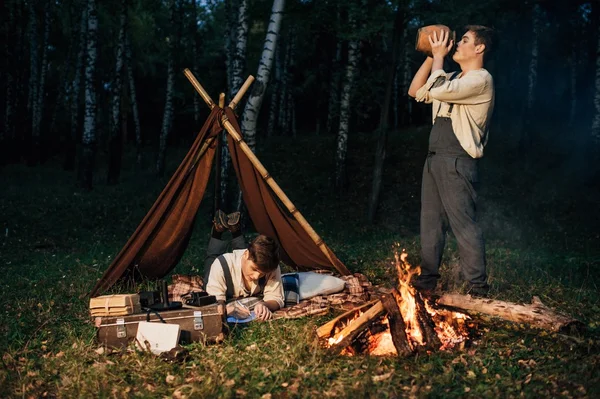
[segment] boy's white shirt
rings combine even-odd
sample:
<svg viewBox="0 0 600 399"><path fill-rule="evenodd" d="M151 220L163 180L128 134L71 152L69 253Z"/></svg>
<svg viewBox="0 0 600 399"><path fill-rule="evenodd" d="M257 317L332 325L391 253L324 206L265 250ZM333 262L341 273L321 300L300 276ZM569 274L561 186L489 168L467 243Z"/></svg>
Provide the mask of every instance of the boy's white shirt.
<svg viewBox="0 0 600 399"><path fill-rule="evenodd" d="M473 158L479 158L483 156L483 150L488 138L489 124L494 107L495 95L493 79L487 70L483 69L470 71L460 78L449 80L453 73L447 73L441 69L433 72L425 84L417 92L415 98L418 102L432 103L432 124L437 116L446 116L451 118L453 130L459 142L465 151ZM441 84L434 85L439 77L446 78ZM452 112L448 114L450 104L454 104Z"/></svg>
<svg viewBox="0 0 600 399"><path fill-rule="evenodd" d="M231 253L223 254L229 268L233 281L234 297L240 298L252 296L258 289L258 281L251 283L250 291L246 290L242 278L242 265L241 267L242 256L246 250L241 248L240 250L235 250ZM210 295L215 295L217 300L226 300L226 294L227 288L225 278L222 267L219 260L216 258L211 267L210 272L206 286L206 292ZM265 276L266 281L263 293L263 301L276 301L282 309L284 305L283 287L281 279L281 271L279 266L273 271Z"/></svg>

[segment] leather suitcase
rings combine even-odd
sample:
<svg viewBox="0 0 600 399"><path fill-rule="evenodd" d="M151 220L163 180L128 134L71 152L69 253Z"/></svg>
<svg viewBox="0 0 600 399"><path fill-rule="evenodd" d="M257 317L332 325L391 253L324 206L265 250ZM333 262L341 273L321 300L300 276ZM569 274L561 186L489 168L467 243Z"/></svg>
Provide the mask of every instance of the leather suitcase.
<svg viewBox="0 0 600 399"><path fill-rule="evenodd" d="M223 341L228 331L224 308L217 304L207 305L207 306L157 312L143 313L114 317L95 317L95 323L97 330L97 338L98 342L110 347L124 347L135 340L139 321L146 321L159 323L164 322L171 324L179 324L181 329L180 344L188 344L193 342L218 343Z"/></svg>

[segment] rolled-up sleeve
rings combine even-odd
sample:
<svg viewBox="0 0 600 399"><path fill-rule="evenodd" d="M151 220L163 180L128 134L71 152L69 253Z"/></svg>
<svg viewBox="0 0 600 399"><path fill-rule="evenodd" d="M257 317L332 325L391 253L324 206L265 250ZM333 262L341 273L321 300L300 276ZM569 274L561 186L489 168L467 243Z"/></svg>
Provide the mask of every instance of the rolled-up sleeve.
<svg viewBox="0 0 600 399"><path fill-rule="evenodd" d="M279 304L280 308L284 308L284 301L283 286L281 276L281 271L279 267L269 275L269 277L266 282L263 294L263 301L274 301Z"/></svg>
<svg viewBox="0 0 600 399"><path fill-rule="evenodd" d="M433 99L430 94L430 92L434 86L436 86L443 80L445 81L447 75L444 70L440 69L433 72L429 77L427 81L417 92L415 96L415 99L417 102L432 103Z"/></svg>

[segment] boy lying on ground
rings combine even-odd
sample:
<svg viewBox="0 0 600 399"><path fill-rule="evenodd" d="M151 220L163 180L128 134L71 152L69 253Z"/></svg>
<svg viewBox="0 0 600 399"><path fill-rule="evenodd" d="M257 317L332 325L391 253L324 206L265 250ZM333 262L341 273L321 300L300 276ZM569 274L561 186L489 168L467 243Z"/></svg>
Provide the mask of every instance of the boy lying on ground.
<svg viewBox="0 0 600 399"><path fill-rule="evenodd" d="M253 306L256 317L260 320L268 320L272 318L272 313L284 306L283 286L281 279L281 271L279 267L279 244L273 239L263 235L258 236L247 246L240 228L240 213L236 212L228 215L219 210L215 214L211 236L208 246L205 267L206 292L210 295L214 295L218 301L230 302L239 298L252 297L262 297L262 301ZM228 242L222 239L222 234L229 230L232 235L231 243L232 247L232 253L226 253Z"/></svg>

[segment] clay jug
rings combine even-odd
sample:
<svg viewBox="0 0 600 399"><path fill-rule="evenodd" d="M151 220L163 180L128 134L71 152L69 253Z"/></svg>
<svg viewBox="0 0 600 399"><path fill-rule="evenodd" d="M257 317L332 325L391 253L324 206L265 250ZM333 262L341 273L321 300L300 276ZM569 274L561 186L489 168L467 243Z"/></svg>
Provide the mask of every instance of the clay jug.
<svg viewBox="0 0 600 399"><path fill-rule="evenodd" d="M416 50L425 54L428 56L432 56L431 47L428 38L429 35L433 35L434 31L436 31L439 38L440 30L445 30L443 31L449 32L449 40L453 40L456 45L456 35L455 31L451 31L450 28L444 25L436 24L438 25L430 25L419 28L417 35L415 48Z"/></svg>

